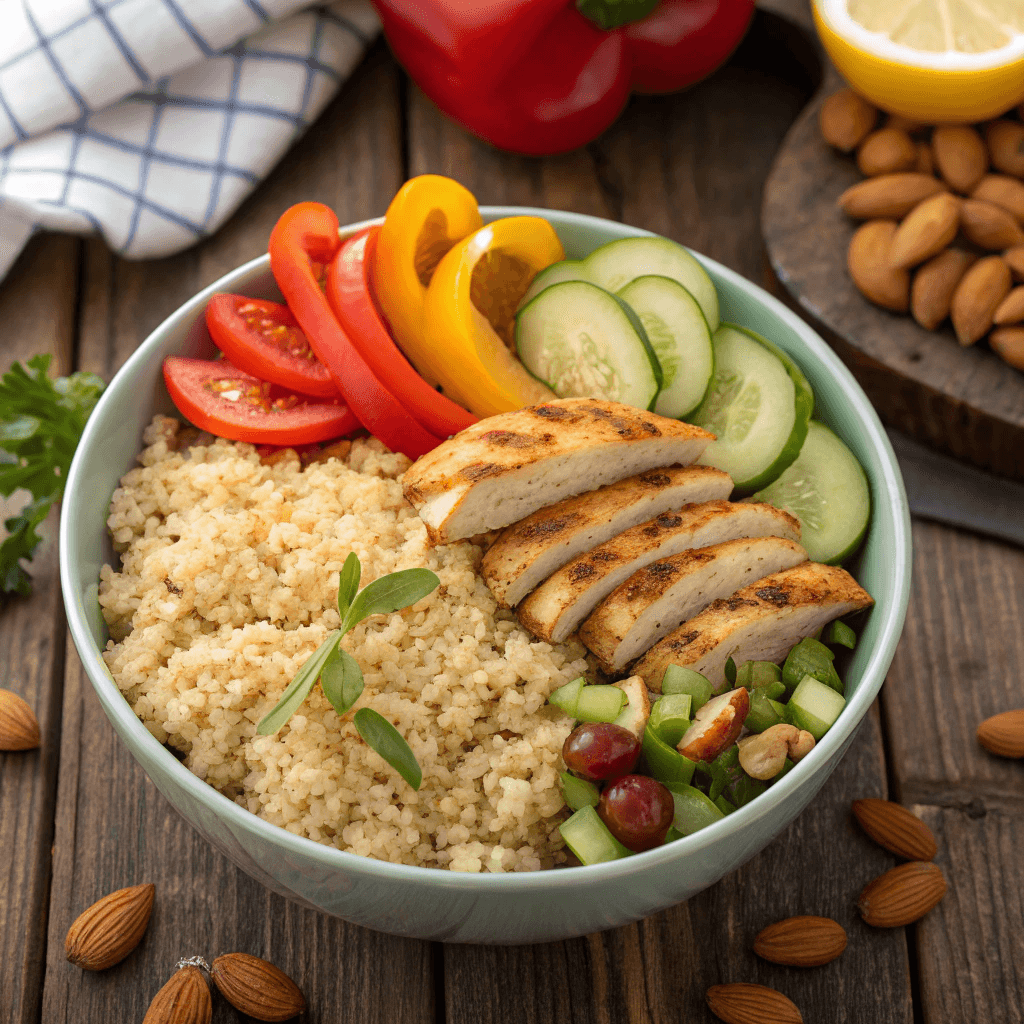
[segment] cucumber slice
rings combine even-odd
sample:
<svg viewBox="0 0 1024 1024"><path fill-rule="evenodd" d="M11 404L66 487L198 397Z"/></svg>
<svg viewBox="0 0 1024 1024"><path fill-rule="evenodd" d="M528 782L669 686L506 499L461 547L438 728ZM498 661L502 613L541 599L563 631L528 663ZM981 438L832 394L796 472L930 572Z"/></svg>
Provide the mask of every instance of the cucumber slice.
<svg viewBox="0 0 1024 1024"><path fill-rule="evenodd" d="M576 718L579 699L585 684L585 680L582 676L558 688L549 695L548 702L558 707L571 717Z"/></svg>
<svg viewBox="0 0 1024 1024"><path fill-rule="evenodd" d="M792 725L810 732L816 741L821 739L834 723L845 706L846 699L829 686L810 676L805 676L797 686L787 705L787 717Z"/></svg>
<svg viewBox="0 0 1024 1024"><path fill-rule="evenodd" d="M749 661L740 665L737 671L736 685L751 689L768 686L779 682L782 677L782 672L779 666L773 662ZM781 687L778 692L783 693L785 688Z"/></svg>
<svg viewBox="0 0 1024 1024"><path fill-rule="evenodd" d="M615 839L592 806L585 806L576 811L573 815L559 826L559 830L566 844L584 865L606 862L628 856L632 853Z"/></svg>
<svg viewBox="0 0 1024 1024"><path fill-rule="evenodd" d="M689 668L672 664L666 668L662 682L662 693L666 695L671 694L689 694L691 698L691 713L695 714L713 695L713 688L709 680L701 674Z"/></svg>
<svg viewBox="0 0 1024 1024"><path fill-rule="evenodd" d="M693 786L670 787L674 803L673 827L684 836L689 835L716 822L724 817L722 810L707 796Z"/></svg>
<svg viewBox="0 0 1024 1024"><path fill-rule="evenodd" d="M799 519L802 528L801 541L812 561L838 564L854 553L864 536L870 515L870 493L865 473L853 453L828 427L811 420L806 438L796 460L772 483L760 490L754 497L786 510Z"/></svg>
<svg viewBox="0 0 1024 1024"><path fill-rule="evenodd" d="M568 281L546 288L517 314L515 336L517 353L529 372L549 386L560 397L592 397L616 401L644 409L652 408L661 386L660 364L640 322L630 308L614 295L595 285L582 281Z"/></svg>
<svg viewBox="0 0 1024 1024"><path fill-rule="evenodd" d="M743 328L723 323L713 338L715 370L708 395L689 420L715 433L718 437L706 449L699 462L724 470L732 476L737 492L748 493L766 487L796 460L806 437L813 406L813 394L805 377L792 360L768 341Z"/></svg>
<svg viewBox="0 0 1024 1024"><path fill-rule="evenodd" d="M646 728L642 742L642 757L648 772L655 779L670 787L674 785L688 785L692 779L697 764L685 757L662 740L651 728Z"/></svg>
<svg viewBox="0 0 1024 1024"><path fill-rule="evenodd" d="M663 237L636 237L613 241L598 248L588 256L584 262L588 279L610 291L616 292L633 280L641 276L654 275L667 277L680 283L697 300L712 333L718 328L720 322L718 296L711 278L697 260L682 246Z"/></svg>
<svg viewBox="0 0 1024 1024"><path fill-rule="evenodd" d="M678 282L667 277L649 275L635 278L617 293L632 308L642 323L662 369L663 382L653 410L666 417L681 418L693 412L701 403L710 385L714 369L714 357L710 331L700 306L691 294Z"/></svg>
<svg viewBox="0 0 1024 1024"><path fill-rule="evenodd" d="M626 694L620 689L611 685L590 685L584 687L580 693L576 710L576 718L585 722L612 722L618 717L626 702Z"/></svg>
<svg viewBox="0 0 1024 1024"><path fill-rule="evenodd" d="M661 740L670 747L675 747L691 724L690 719L692 697L688 694L672 694L663 696L654 703L649 717L648 728L654 731Z"/></svg>
<svg viewBox="0 0 1024 1024"><path fill-rule="evenodd" d="M563 795L566 805L574 812L586 806L596 807L600 800L600 791L594 783L577 777L567 772L561 772L560 777Z"/></svg>
<svg viewBox="0 0 1024 1024"><path fill-rule="evenodd" d="M583 260L564 260L547 267L536 274L519 304L518 309L522 309L541 292L552 285L569 281L588 280Z"/></svg>

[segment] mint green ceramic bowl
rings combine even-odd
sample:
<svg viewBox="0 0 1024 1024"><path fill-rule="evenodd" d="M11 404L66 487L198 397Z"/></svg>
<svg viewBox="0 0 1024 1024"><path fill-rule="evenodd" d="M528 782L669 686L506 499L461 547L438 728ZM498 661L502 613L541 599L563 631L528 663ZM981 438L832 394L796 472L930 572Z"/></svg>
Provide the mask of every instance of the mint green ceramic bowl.
<svg viewBox="0 0 1024 1024"><path fill-rule="evenodd" d="M179 309L151 334L113 379L88 423L68 478L60 530L61 577L71 634L97 694L117 732L166 798L195 828L234 863L278 893L357 924L405 936L450 941L512 944L556 940L625 924L687 899L728 874L771 842L811 800L838 763L883 682L903 626L910 584L911 546L908 506L895 458L875 412L854 379L820 337L777 300L727 268L699 256L718 288L723 318L757 330L793 355L809 379L817 399L816 416L834 429L855 452L870 479L873 513L866 541L852 571L876 600L846 674L848 703L833 729L797 767L759 799L697 834L638 856L607 864L534 873L470 875L387 863L350 854L300 838L251 814L195 777L145 729L122 697L99 656L108 638L97 601L100 566L116 562L105 524L110 496L140 449L142 430L155 412L174 412L162 383L161 362L167 355L211 356L213 349L202 320L207 299L218 290L277 298L265 255L228 274ZM494 207L483 209L485 220L530 212L550 219L571 257L582 257L604 242L647 232L592 217L544 210Z"/></svg>

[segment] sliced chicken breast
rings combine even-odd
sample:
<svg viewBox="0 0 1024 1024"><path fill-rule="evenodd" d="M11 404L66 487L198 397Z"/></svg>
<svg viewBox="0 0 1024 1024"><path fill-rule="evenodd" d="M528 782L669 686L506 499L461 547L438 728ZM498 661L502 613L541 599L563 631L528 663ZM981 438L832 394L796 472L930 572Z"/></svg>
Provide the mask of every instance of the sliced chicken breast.
<svg viewBox="0 0 1024 1024"><path fill-rule="evenodd" d="M425 522L432 542L445 543L504 527L558 501L656 467L691 464L715 436L701 428L618 403L578 398L558 400L491 417L472 425L418 460L404 475L404 494Z"/></svg>
<svg viewBox="0 0 1024 1024"><path fill-rule="evenodd" d="M560 502L536 512L505 530L484 555L481 573L501 607L513 607L545 579L573 558L631 527L663 512L689 504L727 498L733 487L732 479L724 471L704 466L688 466L649 471Z"/></svg>
<svg viewBox="0 0 1024 1024"><path fill-rule="evenodd" d="M779 536L793 540L799 540L800 529L798 521L787 513L767 504L713 501L685 506L676 512L668 512L627 530L566 564L528 596L519 606L519 621L538 637L555 642L563 641L603 599L639 569L655 561L690 549L703 547L742 537Z"/></svg>
<svg viewBox="0 0 1024 1024"><path fill-rule="evenodd" d="M738 665L753 659L781 663L792 646L831 620L874 604L870 595L842 568L808 562L769 576L738 591L729 598L717 600L697 616L682 624L643 656L634 667L634 672L642 676L650 690L660 692L665 669L672 663L703 673L717 690L726 684L724 669L729 656Z"/></svg>
<svg viewBox="0 0 1024 1024"><path fill-rule="evenodd" d="M580 639L597 656L606 672L618 672L676 627L701 611L713 601L730 595L748 584L807 560L806 550L795 541L780 537L738 539L681 553L655 562L637 571L603 601L580 628Z"/></svg>

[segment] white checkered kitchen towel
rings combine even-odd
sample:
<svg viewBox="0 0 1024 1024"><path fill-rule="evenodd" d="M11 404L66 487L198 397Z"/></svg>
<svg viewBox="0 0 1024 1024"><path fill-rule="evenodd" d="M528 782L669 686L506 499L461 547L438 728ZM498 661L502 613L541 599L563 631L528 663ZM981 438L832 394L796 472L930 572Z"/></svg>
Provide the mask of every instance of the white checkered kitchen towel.
<svg viewBox="0 0 1024 1024"><path fill-rule="evenodd" d="M308 0L0 0L0 277L5 275L28 239L38 229L101 234L115 251L129 258L159 257L181 250L214 231L276 163L296 137L315 119L379 31L379 22L367 0L343 0L310 9Z"/></svg>

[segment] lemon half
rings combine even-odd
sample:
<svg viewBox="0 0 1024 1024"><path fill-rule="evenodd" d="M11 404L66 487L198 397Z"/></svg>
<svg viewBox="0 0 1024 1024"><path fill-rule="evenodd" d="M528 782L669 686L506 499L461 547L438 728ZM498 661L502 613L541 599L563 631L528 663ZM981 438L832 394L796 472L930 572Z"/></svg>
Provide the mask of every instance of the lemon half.
<svg viewBox="0 0 1024 1024"><path fill-rule="evenodd" d="M841 74L856 91L883 109L923 123L972 122L989 119L1024 101L1024 0L814 0L814 17L824 47Z"/></svg>

